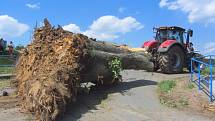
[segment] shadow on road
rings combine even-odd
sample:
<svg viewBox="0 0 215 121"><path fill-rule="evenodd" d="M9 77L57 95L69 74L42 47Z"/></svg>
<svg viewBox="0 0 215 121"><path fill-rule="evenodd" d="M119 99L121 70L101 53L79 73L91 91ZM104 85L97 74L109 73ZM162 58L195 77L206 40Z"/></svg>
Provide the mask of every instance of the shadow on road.
<svg viewBox="0 0 215 121"><path fill-rule="evenodd" d="M133 88L134 88L151 85L157 85L157 82L148 80L134 80L136 81L126 82L121 82L120 84L116 85L105 86L95 87L91 90L89 94L85 93L78 94L77 101L69 106L68 106L67 110L68 109L62 119L62 116L60 120L61 121L75 121L81 118L82 115L88 112L92 112L93 114L92 110L98 110L95 105L99 105L103 100L107 99L108 95L108 94L115 93L122 93L120 94L124 95L124 93Z"/></svg>
<svg viewBox="0 0 215 121"><path fill-rule="evenodd" d="M188 71L182 71L181 73L177 73L169 74L167 75L177 75L186 74L190 74L190 72ZM161 72L161 70L159 70L156 72L155 73L163 74L165 73Z"/></svg>

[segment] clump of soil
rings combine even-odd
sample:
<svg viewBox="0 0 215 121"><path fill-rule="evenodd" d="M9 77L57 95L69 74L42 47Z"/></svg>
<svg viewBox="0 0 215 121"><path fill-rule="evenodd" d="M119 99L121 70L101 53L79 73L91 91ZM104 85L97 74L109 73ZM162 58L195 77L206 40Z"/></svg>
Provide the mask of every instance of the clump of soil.
<svg viewBox="0 0 215 121"><path fill-rule="evenodd" d="M19 58L18 64L16 68L16 74L18 82L18 93L21 98L22 96L22 109L27 111L34 112L36 116L37 120L55 120L59 115L59 114L64 112L67 104L71 102L76 100L77 89L79 86L80 77L80 73L84 65L82 59L86 54L86 36L78 34L74 34L68 31L64 31L61 27L55 28L51 26L47 19L44 19L44 26L35 30L33 38L33 42L25 48Z"/></svg>

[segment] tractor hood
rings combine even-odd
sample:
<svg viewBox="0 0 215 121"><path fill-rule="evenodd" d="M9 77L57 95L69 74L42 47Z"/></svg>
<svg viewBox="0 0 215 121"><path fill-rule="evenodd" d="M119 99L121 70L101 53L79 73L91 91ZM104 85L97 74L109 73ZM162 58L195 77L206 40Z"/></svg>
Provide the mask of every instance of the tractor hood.
<svg viewBox="0 0 215 121"><path fill-rule="evenodd" d="M143 46L141 47L144 48L154 48L158 45L158 41L154 40L152 40L144 42Z"/></svg>
<svg viewBox="0 0 215 121"><path fill-rule="evenodd" d="M178 41L175 40L167 40L161 44L159 48L166 48L173 44L174 43Z"/></svg>

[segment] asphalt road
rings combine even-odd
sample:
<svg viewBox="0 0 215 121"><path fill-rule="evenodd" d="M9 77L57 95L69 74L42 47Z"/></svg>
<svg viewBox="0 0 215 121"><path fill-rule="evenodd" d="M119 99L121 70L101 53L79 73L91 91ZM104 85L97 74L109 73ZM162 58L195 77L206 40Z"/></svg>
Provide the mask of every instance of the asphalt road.
<svg viewBox="0 0 215 121"><path fill-rule="evenodd" d="M89 95L81 95L78 99L79 101L73 105L73 109L67 112L62 121L80 120L78 121L211 121L213 120L208 118L195 113L178 111L177 109L168 108L160 104L157 94L157 83L163 80L176 79L174 78L187 77L189 80L189 74L181 74L169 75L158 73L151 73L143 71L137 71L129 70L122 73L123 78L123 82L117 86L111 87L107 87L95 90Z"/></svg>
<svg viewBox="0 0 215 121"><path fill-rule="evenodd" d="M187 77L188 80L190 75L186 74L169 75L157 73L150 73L143 71L138 71L128 70L122 72L123 82L118 85L98 88L91 91L90 94L83 93L78 96L76 103L72 104L69 109L60 121L211 121L213 120L208 118L192 112L188 112L180 111L176 109L168 108L160 104L157 94L156 89L157 91L157 83L163 80L172 79L183 77ZM10 109L8 110L0 110L0 121L25 121L27 117L19 113L17 109Z"/></svg>

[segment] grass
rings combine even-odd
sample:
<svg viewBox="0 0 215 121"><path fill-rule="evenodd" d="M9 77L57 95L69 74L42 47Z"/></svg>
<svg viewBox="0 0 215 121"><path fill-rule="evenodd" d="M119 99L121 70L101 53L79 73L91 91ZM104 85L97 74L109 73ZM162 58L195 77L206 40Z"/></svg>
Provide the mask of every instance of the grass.
<svg viewBox="0 0 215 121"><path fill-rule="evenodd" d="M0 65L11 65L15 63L15 60L8 58L0 58Z"/></svg>
<svg viewBox="0 0 215 121"><path fill-rule="evenodd" d="M10 74L14 72L14 67L0 67L0 74Z"/></svg>
<svg viewBox="0 0 215 121"><path fill-rule="evenodd" d="M1 57L0 56L0 74L11 74L13 72L14 68L15 67L1 67L3 65L13 65L15 62L16 61L12 58L8 57L9 58Z"/></svg>
<svg viewBox="0 0 215 121"><path fill-rule="evenodd" d="M160 82L158 86L159 86L159 90L162 92L170 92L176 85L176 81L172 80L165 80L161 82Z"/></svg>
<svg viewBox="0 0 215 121"><path fill-rule="evenodd" d="M0 90L6 87L10 87L10 84L11 80L9 79L0 79Z"/></svg>
<svg viewBox="0 0 215 121"><path fill-rule="evenodd" d="M206 75L204 76L210 75L210 68L209 67L205 68L205 69L201 71L201 75ZM215 68L213 66L212 73L215 74Z"/></svg>
<svg viewBox="0 0 215 121"><path fill-rule="evenodd" d="M173 80L165 80L161 82L160 82L158 86L159 97L160 99L160 103L167 106L167 107L171 107L173 108L186 106L188 105L188 101L187 98L182 97L180 96L176 96L174 95L175 91L174 90L177 85L177 81ZM187 88L190 89L194 88L194 85L191 83L187 85Z"/></svg>

